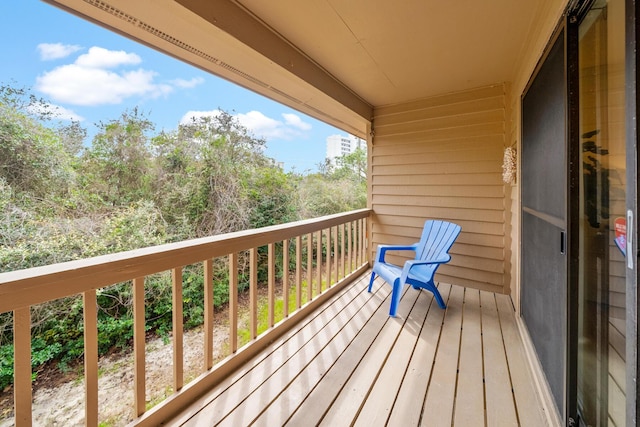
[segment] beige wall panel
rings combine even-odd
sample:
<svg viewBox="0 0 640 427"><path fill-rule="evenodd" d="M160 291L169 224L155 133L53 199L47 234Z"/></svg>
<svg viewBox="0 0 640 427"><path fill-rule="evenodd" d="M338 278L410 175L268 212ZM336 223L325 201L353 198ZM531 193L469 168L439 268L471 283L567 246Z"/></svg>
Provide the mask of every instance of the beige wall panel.
<svg viewBox="0 0 640 427"><path fill-rule="evenodd" d="M501 287L503 280L503 273L495 273L471 269L466 267L453 264L445 264L438 271L440 274L448 276L451 278L459 278L463 281L481 283L492 286ZM439 281L443 280L440 276L435 280ZM446 283L452 283L450 280Z"/></svg>
<svg viewBox="0 0 640 427"><path fill-rule="evenodd" d="M410 141L404 144L389 142L387 139L385 144L378 144L376 152L376 159L392 156L396 155L399 147L405 155L414 154L424 154L422 153L433 154L442 151L449 152L453 150L474 150L480 148L494 147L496 143L501 143L504 137L502 134L491 134L483 136L464 137L454 138L431 139L432 143L428 148L423 146L419 141ZM381 138L381 141L385 140Z"/></svg>
<svg viewBox="0 0 640 427"><path fill-rule="evenodd" d="M437 207L405 206L403 209L403 214L424 219L442 219L474 221L503 224L504 220L503 212L498 210L462 209L447 207ZM392 215L398 212L398 206L377 205L376 211L381 214Z"/></svg>
<svg viewBox="0 0 640 427"><path fill-rule="evenodd" d="M430 139L440 140L444 139L465 138L477 136L479 137L502 134L504 131L504 123L500 122L484 123L471 125L467 123L460 123L459 127L438 129L428 129L417 131L410 135L404 134L397 134L393 135L383 134L376 134L376 144L386 145L396 143L407 143L411 142L418 143L426 139Z"/></svg>
<svg viewBox="0 0 640 427"><path fill-rule="evenodd" d="M380 194L372 197L373 203L383 205L391 205L412 204L425 207L430 206L447 206L459 208L469 208L469 199L462 197L439 197L399 195ZM496 198L487 198L475 197L473 200L473 209L495 209L496 202Z"/></svg>
<svg viewBox="0 0 640 427"><path fill-rule="evenodd" d="M404 134L420 131L436 129L443 129L457 126L463 123L466 125L471 125L493 123L502 123L504 116L503 110L491 110L479 112L458 115L456 116L449 116L441 118L429 118L424 120L401 123L378 127L374 119L375 132L381 136Z"/></svg>
<svg viewBox="0 0 640 427"><path fill-rule="evenodd" d="M371 203L374 213L372 220L372 253L378 244L406 244L415 242L419 237L425 220L432 218L449 220L460 225L463 231L451 251L452 261L438 270L437 280L496 292L504 292L509 288L505 284L505 187L501 181L503 149L505 145L506 113L505 85L500 85L377 109L374 112L374 138L370 153L371 175ZM390 255L389 259L401 263L407 258Z"/></svg>
<svg viewBox="0 0 640 427"><path fill-rule="evenodd" d="M378 167L391 165L418 164L424 165L437 164L447 161L451 159L451 153L455 152L458 160L462 162L479 161L494 161L497 155L502 155L502 151L499 147L491 146L484 147L476 145L472 147L462 148L458 150L439 151L428 153L411 153L394 156L377 156L372 159L374 167Z"/></svg>
<svg viewBox="0 0 640 427"><path fill-rule="evenodd" d="M414 121L420 121L432 118L441 118L449 116L454 116L462 114L469 114L487 110L498 109L502 109L504 100L502 94L484 99L477 99L456 103L429 107L407 111L391 115L378 115L375 122L376 128L389 125L394 125L401 121L406 123Z"/></svg>
<svg viewBox="0 0 640 427"><path fill-rule="evenodd" d="M384 106L376 109L375 113L376 117L380 117L391 114L405 113L409 111L458 103L472 100L476 100L503 95L503 85L494 85L470 90L441 95L397 105Z"/></svg>
<svg viewBox="0 0 640 427"><path fill-rule="evenodd" d="M415 185L403 185L400 187L396 185L378 185L378 195L426 197L472 198L502 198L504 191L503 186L499 185L486 185L479 189L477 185L483 181L476 179L474 183L473 177L479 177L475 174L467 178L467 183L463 184L455 183L457 184L446 183L435 185L419 185L421 181L414 182ZM495 175L492 173L490 181L495 181Z"/></svg>
<svg viewBox="0 0 640 427"><path fill-rule="evenodd" d="M496 173L501 172L500 164L496 165L495 161L481 161L473 162L455 161L436 163L399 165L391 166L379 166L373 165L373 170L374 174L383 175L414 175L418 174L425 175L431 175L435 174L440 175L450 173L452 169L458 167L461 173L467 174L484 173ZM450 157L457 157L454 152Z"/></svg>
<svg viewBox="0 0 640 427"><path fill-rule="evenodd" d="M374 235L379 230L378 226L394 225L399 226L408 226L415 227L416 232L411 238L409 242L414 242L419 240L421 231L424 225L424 221L429 218L423 216L417 217L390 215L375 215L373 219L374 225L373 229ZM462 228L464 232L456 241L460 241L470 233L474 234L492 236L497 236L501 239L504 239L504 226L500 223L484 223L477 221L456 221ZM371 249L375 252L375 243ZM378 243L386 244L385 240Z"/></svg>
<svg viewBox="0 0 640 427"><path fill-rule="evenodd" d="M496 182L496 173L489 173L485 174L464 174L454 175L450 174L442 175L430 175L426 181L421 175L411 176L402 175L396 176L382 175L373 175L372 180L372 185L389 185L402 187L405 186L446 186L450 188L463 185L475 185L480 190L491 187L499 187L501 192L504 192L503 184Z"/></svg>
<svg viewBox="0 0 640 427"><path fill-rule="evenodd" d="M457 136L454 134L459 133L459 129L453 129L448 131L448 135L440 137L430 136L429 139L432 143L428 148L419 143L426 137L423 133L414 134L410 136L405 136L403 142L399 140L397 136L379 137L377 147L376 155L380 157L389 156L393 156L398 154L398 147L401 147L402 155L421 154L425 153L435 155L442 151L448 152L454 150L462 151L473 150L489 150L495 148L495 144L501 142L504 138L503 133L497 133L496 129L491 129L491 132L482 135L464 136Z"/></svg>

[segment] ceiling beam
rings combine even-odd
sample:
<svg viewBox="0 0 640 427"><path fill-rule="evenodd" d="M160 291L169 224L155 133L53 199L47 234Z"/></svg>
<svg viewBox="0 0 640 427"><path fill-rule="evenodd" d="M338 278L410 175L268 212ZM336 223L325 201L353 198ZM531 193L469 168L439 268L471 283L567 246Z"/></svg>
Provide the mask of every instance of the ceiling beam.
<svg viewBox="0 0 640 427"><path fill-rule="evenodd" d="M366 120L371 120L373 107L365 101L281 36L263 22L236 3L229 0L175 0L180 4L212 25L225 32L287 71L308 83L348 108Z"/></svg>

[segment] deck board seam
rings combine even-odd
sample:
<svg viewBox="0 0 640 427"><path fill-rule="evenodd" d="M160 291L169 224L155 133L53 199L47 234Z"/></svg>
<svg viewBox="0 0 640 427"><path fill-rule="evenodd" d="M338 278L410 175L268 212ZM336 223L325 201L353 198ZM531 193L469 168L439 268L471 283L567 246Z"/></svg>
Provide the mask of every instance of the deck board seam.
<svg viewBox="0 0 640 427"><path fill-rule="evenodd" d="M459 377L460 369L460 364L462 348L462 344L464 327L464 318L465 308L467 293L466 287L463 291L463 296L461 314L460 327L460 331L458 343L457 361L456 370L456 380L454 390L452 409L451 416L452 426L455 420L455 416L456 406L458 394L458 388L460 376Z"/></svg>
<svg viewBox="0 0 640 427"><path fill-rule="evenodd" d="M259 413L251 422L250 425L253 425L269 408L289 387L302 373L320 354L323 350L333 342L334 338L336 338L352 320L357 315L358 315L367 304L379 290L375 291L371 297L367 298L358 309L338 331L332 339L331 339L318 351L314 357L309 360L302 368L280 391ZM278 368L269 378L274 375L292 358L299 352L297 352ZM324 329L328 326L326 325L312 337L315 339L322 329ZM380 301L380 306L385 302L388 296ZM303 345L303 347L310 343L311 339ZM259 385L262 386L268 379ZM254 392L258 391L258 386Z"/></svg>
<svg viewBox="0 0 640 427"><path fill-rule="evenodd" d="M372 341L366 349L362 354L362 358L360 360L353 368L353 369L340 388L336 394L330 405L329 405L319 421L319 424L323 423L325 418L331 410L334 404L349 382L367 354L371 349L389 321L389 317L387 317L381 325L378 331L373 338ZM407 293L407 288L405 288L401 297L401 299L405 298ZM352 341L347 348L354 342Z"/></svg>
<svg viewBox="0 0 640 427"><path fill-rule="evenodd" d="M418 420L418 425L422 425L422 420L424 413L424 407L426 402L427 394L431 381L433 377L433 373L436 362L436 358L437 350L439 346L442 335L442 332L444 324L444 320L446 316L446 309L442 316L442 320L441 321L437 339L435 344L435 348L430 369L427 383L422 400L422 404ZM447 307L449 306L449 302L451 295L451 286L447 294L446 299L444 298ZM438 289L440 290L441 286L440 282L438 282ZM426 323L427 317L425 315L425 322L422 324ZM422 335L422 329L419 334ZM394 405L395 407L395 400Z"/></svg>
<svg viewBox="0 0 640 427"><path fill-rule="evenodd" d="M309 316L309 320L294 328L274 343L274 347L270 351L262 353L251 362L253 366L240 370L231 376L221 384L228 382L224 388L219 390L208 398L202 406L183 422L186 423L190 419L194 417L218 399L236 384L242 381L252 372L259 367L278 350L287 344L289 340L294 338L306 328L312 326L312 322L328 312L332 308L336 307L332 304L326 306ZM365 293L364 289L359 290L353 297L347 297L348 293L358 285L363 279L359 279L336 295L336 300L343 298L348 298L343 307L338 309L338 313L344 310L352 304L362 295L370 299ZM311 336L314 338L322 329ZM297 353L297 351L287 358L288 359ZM241 401L236 407L242 403Z"/></svg>

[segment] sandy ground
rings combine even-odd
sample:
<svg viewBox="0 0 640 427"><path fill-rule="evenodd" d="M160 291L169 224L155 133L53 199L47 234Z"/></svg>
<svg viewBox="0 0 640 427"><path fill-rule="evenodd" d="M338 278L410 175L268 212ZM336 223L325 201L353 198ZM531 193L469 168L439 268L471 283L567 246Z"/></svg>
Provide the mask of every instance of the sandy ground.
<svg viewBox="0 0 640 427"><path fill-rule="evenodd" d="M81 367L78 374L63 374L54 369L34 382L35 390L32 408L33 426L84 426L84 385ZM134 417L134 362L132 352L127 352L99 358L99 375L98 390L100 427L113 427L127 425ZM173 354L171 337L167 339L158 338L148 339L146 345L146 394L147 410L173 393ZM184 365L184 381L185 385L203 372L204 334L202 326L185 332L183 343ZM214 314L214 362L227 356L228 346L228 306ZM0 391L0 427L14 426L12 398L6 399L13 391ZM238 313L239 329L246 328L249 317L249 294L240 294L239 299L239 308ZM267 299L267 286L258 288L258 306L265 306ZM280 283L276 285L276 297L280 297Z"/></svg>
<svg viewBox="0 0 640 427"><path fill-rule="evenodd" d="M99 361L99 421L101 426L124 426L133 419L134 387L134 366L132 353L102 357ZM34 394L33 411L33 426L84 426L84 383L81 377L68 379L56 385L39 387ZM154 338L146 343L146 395L147 407L160 402L172 393L172 377L173 354L171 339ZM202 373L204 337L202 327L184 333L184 374L185 384ZM214 357L221 357L221 353L226 347L226 333L214 333ZM4 414L0 420L0 427L6 427L15 425L13 418Z"/></svg>

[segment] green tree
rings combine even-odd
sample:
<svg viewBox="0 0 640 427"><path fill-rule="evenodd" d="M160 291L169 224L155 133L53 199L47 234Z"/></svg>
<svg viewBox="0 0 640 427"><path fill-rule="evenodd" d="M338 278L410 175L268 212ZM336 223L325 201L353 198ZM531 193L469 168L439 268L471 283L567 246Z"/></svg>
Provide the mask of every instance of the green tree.
<svg viewBox="0 0 640 427"><path fill-rule="evenodd" d="M0 177L17 192L24 192L41 199L48 195L65 193L72 178L72 156L66 149L62 140L55 130L46 127L40 120L48 117L46 108L35 108L44 104L23 89L15 89L9 86L0 86Z"/></svg>
<svg viewBox="0 0 640 427"><path fill-rule="evenodd" d="M82 184L84 191L98 196L101 201L111 206L123 206L142 199L149 199L151 195L150 175L151 155L149 138L148 134L153 131L154 125L147 117L136 108L124 112L119 119L100 124L100 132L93 138L92 145L84 153L80 168L83 177Z"/></svg>

